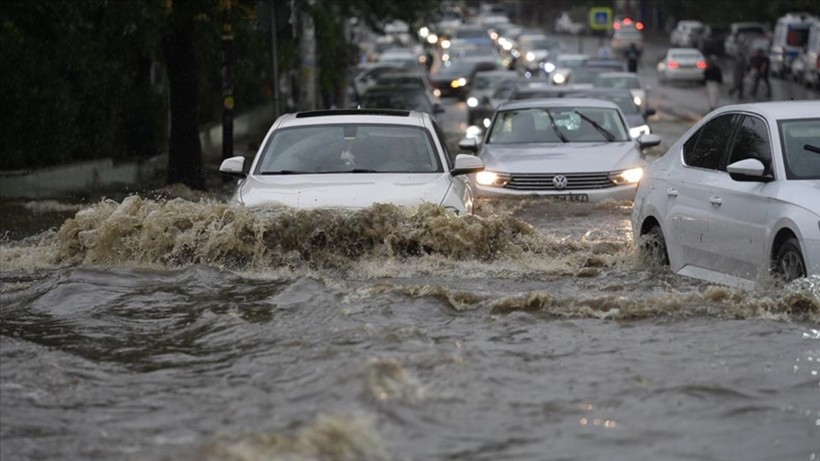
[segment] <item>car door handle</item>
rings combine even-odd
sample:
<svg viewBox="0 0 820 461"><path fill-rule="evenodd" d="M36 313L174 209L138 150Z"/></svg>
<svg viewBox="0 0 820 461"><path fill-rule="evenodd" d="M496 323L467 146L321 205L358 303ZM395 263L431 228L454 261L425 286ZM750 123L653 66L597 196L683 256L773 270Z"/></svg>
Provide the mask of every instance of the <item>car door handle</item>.
<svg viewBox="0 0 820 461"><path fill-rule="evenodd" d="M713 205L718 206L722 205L722 198L718 196L714 196L710 197L710 203Z"/></svg>
<svg viewBox="0 0 820 461"><path fill-rule="evenodd" d="M678 190L673 188L668 188L666 191L667 195L671 197L677 197L678 195Z"/></svg>

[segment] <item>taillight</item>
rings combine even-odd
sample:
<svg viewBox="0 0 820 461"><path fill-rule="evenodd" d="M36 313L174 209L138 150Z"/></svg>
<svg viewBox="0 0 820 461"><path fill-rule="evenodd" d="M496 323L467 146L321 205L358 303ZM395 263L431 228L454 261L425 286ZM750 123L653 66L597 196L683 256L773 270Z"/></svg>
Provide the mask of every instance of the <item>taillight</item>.
<svg viewBox="0 0 820 461"><path fill-rule="evenodd" d="M679 64L677 61L671 60L673 61L669 61L667 66L671 69L675 69L679 68Z"/></svg>
<svg viewBox="0 0 820 461"><path fill-rule="evenodd" d="M635 26L637 30L643 30L644 26L645 25L641 22L637 22Z"/></svg>
<svg viewBox="0 0 820 461"><path fill-rule="evenodd" d="M701 60L696 63L696 67L700 69L706 69L707 65L705 61L703 60Z"/></svg>

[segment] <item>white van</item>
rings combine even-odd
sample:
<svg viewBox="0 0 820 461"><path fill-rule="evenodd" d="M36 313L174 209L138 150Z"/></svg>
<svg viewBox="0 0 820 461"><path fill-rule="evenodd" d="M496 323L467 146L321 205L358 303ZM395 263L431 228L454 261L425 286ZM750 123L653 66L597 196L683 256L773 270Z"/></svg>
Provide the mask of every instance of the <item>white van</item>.
<svg viewBox="0 0 820 461"><path fill-rule="evenodd" d="M797 61L793 64L792 68L795 72L795 78L806 86L813 86L820 87L820 19L814 19L809 29L809 35L806 48L800 55Z"/></svg>
<svg viewBox="0 0 820 461"><path fill-rule="evenodd" d="M791 71L793 61L797 59L808 43L810 25L816 18L806 13L788 13L777 20L769 53L771 71L773 75L782 77Z"/></svg>

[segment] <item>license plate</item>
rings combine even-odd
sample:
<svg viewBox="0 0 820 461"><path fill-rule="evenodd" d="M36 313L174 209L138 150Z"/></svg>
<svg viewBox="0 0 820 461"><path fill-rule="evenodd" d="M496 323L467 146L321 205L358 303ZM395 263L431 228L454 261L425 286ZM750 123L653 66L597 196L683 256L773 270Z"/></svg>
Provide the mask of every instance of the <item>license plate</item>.
<svg viewBox="0 0 820 461"><path fill-rule="evenodd" d="M588 194L573 194L569 195L558 195L550 196L557 200L571 201L576 202L588 202Z"/></svg>

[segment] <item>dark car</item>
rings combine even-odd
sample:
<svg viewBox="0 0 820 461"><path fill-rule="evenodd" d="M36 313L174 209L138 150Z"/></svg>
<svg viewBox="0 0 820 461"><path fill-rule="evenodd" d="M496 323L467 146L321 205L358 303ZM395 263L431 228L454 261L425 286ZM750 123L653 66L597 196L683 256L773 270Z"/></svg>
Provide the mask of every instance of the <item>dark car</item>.
<svg viewBox="0 0 820 461"><path fill-rule="evenodd" d="M725 55L725 41L729 32L729 28L724 26L709 26L703 34L698 36L696 40L695 46L706 56L714 55L721 56Z"/></svg>
<svg viewBox="0 0 820 461"><path fill-rule="evenodd" d="M434 89L434 94L439 97L455 97L464 100L468 91L470 85L476 73L480 71L501 69L499 65L496 61L474 60L461 60L452 62L449 66L443 67L437 72L429 77Z"/></svg>
<svg viewBox="0 0 820 461"><path fill-rule="evenodd" d="M377 85L370 88L364 92L360 99L359 104L360 108L379 109L398 109L429 113L435 117L438 114L444 112L444 109L426 89L417 85L413 85L389 84L391 85Z"/></svg>

